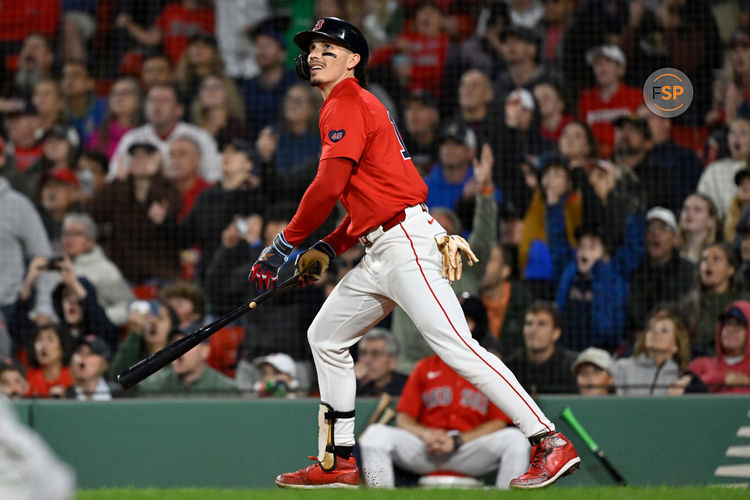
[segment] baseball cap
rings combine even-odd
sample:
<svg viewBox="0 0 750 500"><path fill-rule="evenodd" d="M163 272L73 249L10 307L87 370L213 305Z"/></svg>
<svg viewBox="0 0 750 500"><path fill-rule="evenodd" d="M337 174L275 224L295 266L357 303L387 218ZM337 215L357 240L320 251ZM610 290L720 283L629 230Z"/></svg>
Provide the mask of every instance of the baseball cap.
<svg viewBox="0 0 750 500"><path fill-rule="evenodd" d="M46 130L44 132L41 138L43 141L51 137L53 137L67 141L73 148L77 148L79 144L79 137L77 132L74 128L67 125L58 123Z"/></svg>
<svg viewBox="0 0 750 500"><path fill-rule="evenodd" d="M259 357L254 360L253 364L257 367L264 363L270 365L280 372L288 375L296 379L296 366L293 359L289 355L282 353L272 353L265 356Z"/></svg>
<svg viewBox="0 0 750 500"><path fill-rule="evenodd" d="M17 99L11 99L15 106L2 113L7 117L18 117L26 115L34 115L38 114L38 110L30 99L24 98Z"/></svg>
<svg viewBox="0 0 750 500"><path fill-rule="evenodd" d="M79 184L78 179L74 171L66 167L62 167L60 168L56 168L44 173L41 177L40 182L40 187L45 185L49 181L56 181L60 183L78 188Z"/></svg>
<svg viewBox="0 0 750 500"><path fill-rule="evenodd" d="M627 65L625 56L622 50L616 44L605 44L589 49L586 53L586 60L589 65L593 65L597 57L601 55L619 64L624 67Z"/></svg>
<svg viewBox="0 0 750 500"><path fill-rule="evenodd" d="M111 351L108 344L102 339L96 335L90 334L80 339L77 344L76 347L83 345L89 346L92 351L96 354L105 358L106 360L110 360L111 356Z"/></svg>
<svg viewBox="0 0 750 500"><path fill-rule="evenodd" d="M476 134L469 127L457 122L453 122L444 127L441 134L441 143L447 140L452 140L467 147L473 151L476 150L477 143Z"/></svg>
<svg viewBox="0 0 750 500"><path fill-rule="evenodd" d="M430 91L422 89L415 89L408 94L406 100L407 103L414 101L419 102L424 105L433 108L438 109L438 105L437 101L434 96Z"/></svg>
<svg viewBox="0 0 750 500"><path fill-rule="evenodd" d="M559 167L564 169L569 172L569 164L568 159L556 152L549 152L549 151L541 154L537 160L537 166L540 176L543 175L546 170L552 167Z"/></svg>
<svg viewBox="0 0 750 500"><path fill-rule="evenodd" d="M506 102L510 100L515 98L519 98L521 103L522 108L528 110L533 111L535 108L535 103L532 93L525 89L521 88L520 89L516 89L509 93L506 98Z"/></svg>
<svg viewBox="0 0 750 500"><path fill-rule="evenodd" d="M742 169L735 173L734 180L735 183L738 187L745 179L750 178L750 169L746 168Z"/></svg>
<svg viewBox="0 0 750 500"><path fill-rule="evenodd" d="M504 28L500 36L501 41L505 42L508 37L513 37L538 46L540 42L540 37L536 31L527 27L519 25L511 25Z"/></svg>
<svg viewBox="0 0 750 500"><path fill-rule="evenodd" d="M622 128L626 123L634 127L638 130L647 138L651 137L650 131L647 121L635 114L629 115L624 115L617 118L613 121L614 128Z"/></svg>
<svg viewBox="0 0 750 500"><path fill-rule="evenodd" d="M152 143L148 141L139 141L135 142L128 147L127 152L129 155L133 155L139 149L143 151L148 154L152 154L159 150L158 149L157 146Z"/></svg>
<svg viewBox="0 0 750 500"><path fill-rule="evenodd" d="M721 323L723 323L730 319L735 319L747 326L748 324L747 318L739 308L733 304L727 308L719 315L718 320Z"/></svg>
<svg viewBox="0 0 750 500"><path fill-rule="evenodd" d="M612 373L614 362L610 354L605 350L594 347L589 347L580 353L574 362L571 367L573 373L577 373L579 367L586 362L594 365L607 372Z"/></svg>
<svg viewBox="0 0 750 500"><path fill-rule="evenodd" d="M647 222L650 222L652 220L659 220L666 224L673 232L676 232L678 228L677 224L676 219L672 211L663 207L657 206L652 208L647 212L646 217Z"/></svg>

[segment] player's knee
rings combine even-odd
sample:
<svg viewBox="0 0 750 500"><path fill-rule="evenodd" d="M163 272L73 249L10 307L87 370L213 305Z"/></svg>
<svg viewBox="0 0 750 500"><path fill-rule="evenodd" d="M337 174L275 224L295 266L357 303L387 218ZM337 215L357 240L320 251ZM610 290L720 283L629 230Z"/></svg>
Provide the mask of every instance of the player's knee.
<svg viewBox="0 0 750 500"><path fill-rule="evenodd" d="M361 448L389 448L392 440L393 428L387 425L379 423L373 423L367 427L364 433L360 437L358 441Z"/></svg>

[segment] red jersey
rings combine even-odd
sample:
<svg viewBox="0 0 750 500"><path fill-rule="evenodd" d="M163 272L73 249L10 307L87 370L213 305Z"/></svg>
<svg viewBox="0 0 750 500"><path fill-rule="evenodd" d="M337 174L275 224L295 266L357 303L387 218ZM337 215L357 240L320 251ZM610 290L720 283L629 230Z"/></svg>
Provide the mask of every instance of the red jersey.
<svg viewBox="0 0 750 500"><path fill-rule="evenodd" d="M589 126L599 145L599 156L603 158L610 157L613 151L614 139L614 129L612 122L619 117L630 115L643 103L642 90L627 86L621 83L615 93L606 102L602 100L600 89L596 87L582 90L579 99L579 115Z"/></svg>
<svg viewBox="0 0 750 500"><path fill-rule="evenodd" d="M15 1L0 1L0 41L23 41L29 34L37 32L42 33L48 37L54 39L60 19L60 0L19 0Z"/></svg>
<svg viewBox="0 0 750 500"><path fill-rule="evenodd" d="M435 354L420 361L410 375L405 385L396 409L411 416L424 426L464 432L475 428L481 424L493 420L501 420L512 424L511 420L470 383L460 376Z"/></svg>
<svg viewBox="0 0 750 500"><path fill-rule="evenodd" d="M29 395L33 397L48 397L51 388L58 386L65 388L72 386L74 382L68 367L63 367L61 370L60 375L56 380L48 381L44 378L42 370L38 368L29 369L27 373L27 379L30 385Z"/></svg>
<svg viewBox="0 0 750 500"><path fill-rule="evenodd" d="M383 105L373 94L362 88L354 78L347 78L334 87L321 107L319 123L322 145L321 164L328 160L344 159L354 164L350 171L325 171L328 176L347 175L345 179L320 179L320 171L303 198L301 208L284 231L284 235L289 243L296 246L309 236L329 214L333 206L323 206L318 193L333 184L341 183L343 190L336 195L349 213L334 239L348 238L350 247L358 237L388 221L405 208L425 202L427 194L427 187L411 160L394 122ZM344 243L338 244L327 239L338 253L348 247ZM323 215L318 223L314 213L315 209Z"/></svg>
<svg viewBox="0 0 750 500"><path fill-rule="evenodd" d="M164 8L154 24L162 32L164 51L175 64L188 45L191 37L197 34L210 35L214 33L215 22L213 8L188 9L181 4L168 4Z"/></svg>
<svg viewBox="0 0 750 500"><path fill-rule="evenodd" d="M177 218L177 222L182 222L192 209L199 195L206 189L212 185L199 176L193 186L186 192L182 196L182 206Z"/></svg>

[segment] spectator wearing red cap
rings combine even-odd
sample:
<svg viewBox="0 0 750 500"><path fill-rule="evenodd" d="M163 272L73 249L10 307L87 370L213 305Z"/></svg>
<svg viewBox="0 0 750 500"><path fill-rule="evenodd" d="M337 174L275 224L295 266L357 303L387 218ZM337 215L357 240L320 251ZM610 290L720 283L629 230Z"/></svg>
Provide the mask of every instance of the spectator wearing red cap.
<svg viewBox="0 0 750 500"><path fill-rule="evenodd" d="M21 175L22 179L22 192L39 205L40 200L41 178L45 173L55 169L71 168L75 166L76 153L80 143L78 134L72 127L59 123L49 129L45 130L39 142L41 146L41 156L34 161Z"/></svg>

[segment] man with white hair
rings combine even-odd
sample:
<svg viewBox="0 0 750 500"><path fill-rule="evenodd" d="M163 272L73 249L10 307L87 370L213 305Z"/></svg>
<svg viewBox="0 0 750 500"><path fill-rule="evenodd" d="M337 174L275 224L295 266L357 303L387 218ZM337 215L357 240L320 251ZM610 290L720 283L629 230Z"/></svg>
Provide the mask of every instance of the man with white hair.
<svg viewBox="0 0 750 500"><path fill-rule="evenodd" d="M116 178L125 178L129 170L129 157L127 153L132 144L147 142L156 145L161 153L162 158L168 158L171 144L178 137L190 137L200 148L201 161L200 166L201 176L209 182L217 181L221 176L220 165L220 158L216 142L212 136L202 128L182 121L184 109L181 103L177 87L172 84L164 83L157 83L150 88L146 97L145 108L147 123L126 133L119 142L110 162L107 180L111 181Z"/></svg>
<svg viewBox="0 0 750 500"><path fill-rule="evenodd" d="M108 318L112 323L118 326L124 325L128 319L128 305L134 298L131 288L119 269L105 254L101 248L96 242L97 236L97 225L89 215L82 213L72 213L67 215L63 221L61 242L62 252L71 259L77 276L85 278L92 284L96 291L99 304L103 307Z"/></svg>
<svg viewBox="0 0 750 500"><path fill-rule="evenodd" d="M590 49L586 54L586 60L593 70L596 82L595 87L581 90L579 101L579 114L589 126L599 145L599 157L606 158L611 156L614 144L614 130L611 124L618 117L627 116L636 111L638 107L643 101L642 90L627 86L622 81L625 75L627 63L625 55L619 47L613 44L606 44Z"/></svg>

